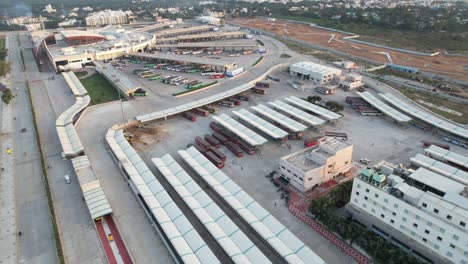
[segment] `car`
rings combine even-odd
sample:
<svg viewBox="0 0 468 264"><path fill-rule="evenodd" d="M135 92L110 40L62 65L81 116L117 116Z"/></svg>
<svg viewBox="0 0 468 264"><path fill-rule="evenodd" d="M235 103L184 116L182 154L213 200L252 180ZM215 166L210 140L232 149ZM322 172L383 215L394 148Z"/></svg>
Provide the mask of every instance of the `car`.
<svg viewBox="0 0 468 264"><path fill-rule="evenodd" d="M368 159L366 158L362 158L358 161L361 163L367 165L371 163L372 162Z"/></svg>
<svg viewBox="0 0 468 264"><path fill-rule="evenodd" d="M70 184L71 182L69 175L65 175L64 177L67 184Z"/></svg>

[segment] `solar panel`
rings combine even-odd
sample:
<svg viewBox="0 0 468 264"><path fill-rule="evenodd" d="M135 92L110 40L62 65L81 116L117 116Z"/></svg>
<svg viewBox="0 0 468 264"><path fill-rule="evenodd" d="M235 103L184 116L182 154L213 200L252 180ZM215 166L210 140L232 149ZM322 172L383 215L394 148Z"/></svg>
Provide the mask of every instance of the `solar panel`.
<svg viewBox="0 0 468 264"><path fill-rule="evenodd" d="M460 126L450 122L444 120L419 109L403 101L392 94L387 93L379 95L385 99L385 100L401 110L432 125L448 132L464 138L468 138L468 130Z"/></svg>
<svg viewBox="0 0 468 264"><path fill-rule="evenodd" d="M216 167L199 152L193 146L185 150L177 151L183 160L221 197L237 212L243 220L247 223L282 257L289 263L324 263L324 261L305 245L283 225L227 176L220 170Z"/></svg>
<svg viewBox="0 0 468 264"><path fill-rule="evenodd" d="M222 114L218 116L213 116L213 120L214 119L223 126L244 140L248 143L253 146L256 146L261 145L267 142L267 139L259 135L243 125L225 114Z"/></svg>
<svg viewBox="0 0 468 264"><path fill-rule="evenodd" d="M399 122L408 122L412 119L389 106L382 101L377 98L369 92L367 91L362 93L358 92L357 93L358 95L369 103L376 108L387 115Z"/></svg>
<svg viewBox="0 0 468 264"><path fill-rule="evenodd" d="M153 158L152 162L190 208L202 223L235 263L271 263L268 259L221 209L206 193L168 153L160 158Z"/></svg>
<svg viewBox="0 0 468 264"><path fill-rule="evenodd" d="M239 111L233 111L233 113L244 121L248 123L257 128L263 132L276 139L286 138L284 137L289 136L287 132L275 126L254 114L251 113L244 109L240 109Z"/></svg>
<svg viewBox="0 0 468 264"><path fill-rule="evenodd" d="M307 123L312 126L317 125L319 125L325 123L325 121L319 118L305 112L290 105L278 100L273 101L275 102L269 102L269 104L280 110L301 120Z"/></svg>
<svg viewBox="0 0 468 264"><path fill-rule="evenodd" d="M291 131L298 132L303 131L307 129L307 126L304 125L278 112L261 104L258 104L260 105L250 107L253 109L257 112L283 126L291 130Z"/></svg>
<svg viewBox="0 0 468 264"><path fill-rule="evenodd" d="M106 135L106 140L113 153L118 159L120 164L130 178L139 194L140 194L148 209L152 214L177 253L184 263L220 263L208 246L172 199L164 188L155 177L137 153L125 138L122 129L116 130L111 128Z"/></svg>
<svg viewBox="0 0 468 264"><path fill-rule="evenodd" d="M304 100L294 96L292 96L288 98L285 98L285 100L291 103L304 109L315 113L326 118L331 120L340 118L342 116L329 110L314 104L308 102Z"/></svg>

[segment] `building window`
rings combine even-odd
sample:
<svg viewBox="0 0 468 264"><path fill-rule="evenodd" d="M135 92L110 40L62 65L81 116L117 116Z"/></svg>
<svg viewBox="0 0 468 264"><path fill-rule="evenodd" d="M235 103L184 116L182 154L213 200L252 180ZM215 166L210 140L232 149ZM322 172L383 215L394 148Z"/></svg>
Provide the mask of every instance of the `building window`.
<svg viewBox="0 0 468 264"><path fill-rule="evenodd" d="M419 215L416 215L415 218L419 220L420 219Z"/></svg>
<svg viewBox="0 0 468 264"><path fill-rule="evenodd" d="M427 242L427 239L426 238L422 238L423 242Z"/></svg>
<svg viewBox="0 0 468 264"><path fill-rule="evenodd" d="M394 204L394 208L398 208L398 204Z"/></svg>
<svg viewBox="0 0 468 264"><path fill-rule="evenodd" d="M394 222L393 218L392 220L389 221L393 224Z"/></svg>
<svg viewBox="0 0 468 264"><path fill-rule="evenodd" d="M297 177L298 177L297 174L293 173L294 176Z"/></svg>
<svg viewBox="0 0 468 264"><path fill-rule="evenodd" d="M448 215L445 217L449 220L453 219L452 218L452 216Z"/></svg>
<svg viewBox="0 0 468 264"><path fill-rule="evenodd" d="M441 228L440 227L440 232L444 234L445 233L445 229Z"/></svg>
<svg viewBox="0 0 468 264"><path fill-rule="evenodd" d="M283 166L281 166L282 169L287 169Z"/></svg>
<svg viewBox="0 0 468 264"><path fill-rule="evenodd" d="M414 223L413 222L413 227L416 227L417 229L418 225L419 224Z"/></svg>
<svg viewBox="0 0 468 264"><path fill-rule="evenodd" d="M375 194L375 197L378 198L380 196L377 194Z"/></svg>
<svg viewBox="0 0 468 264"><path fill-rule="evenodd" d="M408 220L406 219L408 218L404 217L401 219L405 222Z"/></svg>
<svg viewBox="0 0 468 264"><path fill-rule="evenodd" d="M287 171L290 173L292 172L288 169Z"/></svg>
<svg viewBox="0 0 468 264"><path fill-rule="evenodd" d="M439 245L435 244L434 243L434 247L437 251L439 249Z"/></svg>
<svg viewBox="0 0 468 264"><path fill-rule="evenodd" d="M453 239L457 241L459 240L459 237L457 235L453 235Z"/></svg>
<svg viewBox="0 0 468 264"><path fill-rule="evenodd" d="M366 189L367 194L369 191L369 189Z"/></svg>
<svg viewBox="0 0 468 264"><path fill-rule="evenodd" d="M437 240L440 241L442 241L442 238L439 236L437 236Z"/></svg>
<svg viewBox="0 0 468 264"><path fill-rule="evenodd" d="M465 227L466 225L466 223L462 221L460 222L460 226Z"/></svg>
<svg viewBox="0 0 468 264"><path fill-rule="evenodd" d="M432 224L429 220L427 223L428 226L432 226Z"/></svg>
<svg viewBox="0 0 468 264"><path fill-rule="evenodd" d="M434 211L433 209L434 213L438 214L439 210L435 208L434 207Z"/></svg>
<svg viewBox="0 0 468 264"><path fill-rule="evenodd" d="M427 206L427 204L426 203L422 203L422 205L425 209Z"/></svg>
<svg viewBox="0 0 468 264"><path fill-rule="evenodd" d="M450 257L452 257L452 253L451 252L447 252L447 256Z"/></svg>
<svg viewBox="0 0 468 264"><path fill-rule="evenodd" d="M383 218L385 218L384 214L379 215Z"/></svg>
<svg viewBox="0 0 468 264"><path fill-rule="evenodd" d="M450 247L455 249L455 245L454 244L450 244Z"/></svg>
<svg viewBox="0 0 468 264"><path fill-rule="evenodd" d="M396 216L396 213L394 212L391 213L393 214L391 215Z"/></svg>
<svg viewBox="0 0 468 264"><path fill-rule="evenodd" d="M415 232L411 231L411 235L414 236L415 236Z"/></svg>
<svg viewBox="0 0 468 264"><path fill-rule="evenodd" d="M363 198L366 200L368 200L368 197L366 196Z"/></svg>
<svg viewBox="0 0 468 264"><path fill-rule="evenodd" d="M311 181L312 179L313 178L308 178L308 181Z"/></svg>
<svg viewBox="0 0 468 264"><path fill-rule="evenodd" d="M430 232L430 231L426 229L425 232L427 234L431 233Z"/></svg>
<svg viewBox="0 0 468 264"><path fill-rule="evenodd" d="M356 185L358 189L359 188L362 186L359 184Z"/></svg>

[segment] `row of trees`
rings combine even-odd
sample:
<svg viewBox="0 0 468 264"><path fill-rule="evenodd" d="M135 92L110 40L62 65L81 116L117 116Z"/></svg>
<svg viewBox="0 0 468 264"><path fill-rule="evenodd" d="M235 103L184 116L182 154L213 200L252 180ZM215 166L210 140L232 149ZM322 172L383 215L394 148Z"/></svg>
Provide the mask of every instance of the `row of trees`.
<svg viewBox="0 0 468 264"><path fill-rule="evenodd" d="M324 103L326 104L322 104L322 98L319 96L308 96L306 100L310 102L311 103L319 105L323 105L327 108L337 113L341 112L344 110L344 106L340 103L335 101L328 101Z"/></svg>
<svg viewBox="0 0 468 264"><path fill-rule="evenodd" d="M339 208L349 203L352 190L352 180L340 185L326 196L316 199L311 201L309 210L315 217L319 221L331 231L339 235L344 241L349 241L350 245L354 243L358 245L368 253L373 258L376 263L395 264L417 264L422 263L419 260L403 251L399 248L373 232L359 225L350 218L335 215L333 212L334 209Z"/></svg>

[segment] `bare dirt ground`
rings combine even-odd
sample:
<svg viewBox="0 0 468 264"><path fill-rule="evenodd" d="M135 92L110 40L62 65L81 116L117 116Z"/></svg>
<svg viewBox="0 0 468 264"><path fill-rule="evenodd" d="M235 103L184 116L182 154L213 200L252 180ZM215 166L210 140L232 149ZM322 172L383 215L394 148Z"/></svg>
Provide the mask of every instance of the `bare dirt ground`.
<svg viewBox="0 0 468 264"><path fill-rule="evenodd" d="M384 63L390 63L387 57L384 53L388 53L393 60L393 63L417 68L421 70L448 77L461 80L468 81L467 71L463 68L468 64L468 58L459 56L449 56L442 54L433 57L417 55L390 50L352 42L343 39L346 35L331 31L316 28L300 23L295 23L282 20L271 21L261 18L253 19L233 19L234 22L250 27L257 28L277 34L305 41L348 53L352 55L365 58Z"/></svg>
<svg viewBox="0 0 468 264"><path fill-rule="evenodd" d="M138 151L145 151L150 146L168 138L169 134L167 129L164 124L155 123L150 125L142 127L133 127L125 131L130 134L132 138L131 141L131 145Z"/></svg>

